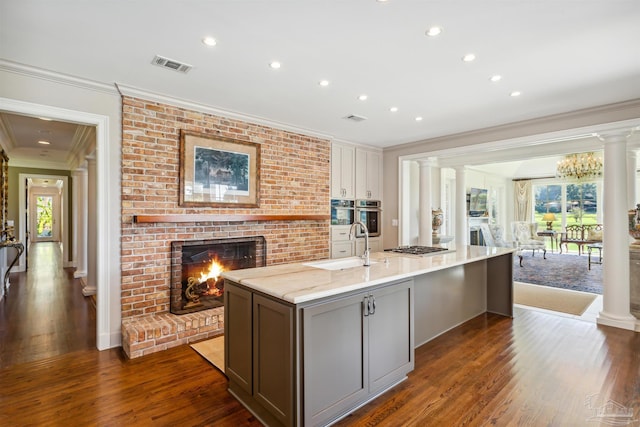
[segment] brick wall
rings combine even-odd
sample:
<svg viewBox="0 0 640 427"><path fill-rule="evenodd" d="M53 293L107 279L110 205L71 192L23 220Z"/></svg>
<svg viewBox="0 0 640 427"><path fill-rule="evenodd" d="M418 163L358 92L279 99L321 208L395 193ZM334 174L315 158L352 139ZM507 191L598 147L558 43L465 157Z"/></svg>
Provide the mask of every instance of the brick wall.
<svg viewBox="0 0 640 427"><path fill-rule="evenodd" d="M263 235L267 242L267 265L324 258L329 256L329 221L304 221L216 222L135 224L133 215L190 214L329 214L330 158L330 141L322 139L135 98L123 97L122 186L122 240L121 253L122 275L122 324L138 317L169 312L170 241L175 240L204 239ZM179 190L179 138L181 129L261 144L260 187L260 207L239 209L225 208L186 208L178 206Z"/></svg>

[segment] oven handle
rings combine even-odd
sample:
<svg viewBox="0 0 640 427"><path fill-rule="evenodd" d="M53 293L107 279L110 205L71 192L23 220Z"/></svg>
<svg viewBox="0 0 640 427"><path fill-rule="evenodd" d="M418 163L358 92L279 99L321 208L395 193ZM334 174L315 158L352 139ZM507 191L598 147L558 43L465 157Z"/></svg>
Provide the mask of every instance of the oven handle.
<svg viewBox="0 0 640 427"><path fill-rule="evenodd" d="M356 208L357 211L372 212L380 212L383 210L380 208Z"/></svg>

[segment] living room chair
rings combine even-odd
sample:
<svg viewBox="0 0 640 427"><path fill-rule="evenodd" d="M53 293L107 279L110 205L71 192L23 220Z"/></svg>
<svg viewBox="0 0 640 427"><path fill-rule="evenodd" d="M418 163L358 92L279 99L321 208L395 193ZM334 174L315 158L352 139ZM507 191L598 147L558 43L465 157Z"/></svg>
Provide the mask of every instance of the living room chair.
<svg viewBox="0 0 640 427"><path fill-rule="evenodd" d="M532 223L524 221L513 221L511 224L512 230L512 234L515 240L516 247L518 248L518 255L520 259L520 265L522 268L523 254L522 256L524 250L532 250L533 252L532 256L535 256L535 252L538 250L543 250L543 259L546 259L546 248L544 240L542 237L537 236L537 223Z"/></svg>
<svg viewBox="0 0 640 427"><path fill-rule="evenodd" d="M509 242L505 240L504 235L503 228L497 225L480 224L480 229L484 241L486 246L501 247L514 247L513 242Z"/></svg>
<svg viewBox="0 0 640 427"><path fill-rule="evenodd" d="M499 247L506 247L511 248L515 247L515 243L511 241L506 241L504 233L503 228L498 225L480 224L480 231L486 246ZM521 251L518 250L513 254L518 256L522 261L521 255Z"/></svg>

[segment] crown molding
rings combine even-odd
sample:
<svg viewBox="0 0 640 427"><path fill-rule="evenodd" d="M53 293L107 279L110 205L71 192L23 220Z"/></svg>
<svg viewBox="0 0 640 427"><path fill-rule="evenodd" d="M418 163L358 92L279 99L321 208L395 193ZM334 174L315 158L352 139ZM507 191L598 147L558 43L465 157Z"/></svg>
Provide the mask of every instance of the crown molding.
<svg viewBox="0 0 640 427"><path fill-rule="evenodd" d="M432 157L434 153L467 154L471 151L502 150L506 148L530 146L567 141L595 136L596 133L612 133L630 131L636 135L640 134L640 98L612 104L605 105L491 127L393 146L384 148L384 152L403 152L398 154L409 157L424 157L426 152Z"/></svg>
<svg viewBox="0 0 640 427"><path fill-rule="evenodd" d="M109 94L113 95L117 95L118 93L114 85L102 83L44 69L10 61L4 59L0 59L0 71L4 71L35 78L85 89Z"/></svg>
<svg viewBox="0 0 640 427"><path fill-rule="evenodd" d="M121 95L170 105L190 110L227 118L253 123L279 130L283 130L294 133L306 136L310 136L329 141L334 140L333 136L314 130L298 127L284 123L271 120L265 118L222 109L204 104L199 103L180 98L172 97L119 83L116 83L116 87Z"/></svg>

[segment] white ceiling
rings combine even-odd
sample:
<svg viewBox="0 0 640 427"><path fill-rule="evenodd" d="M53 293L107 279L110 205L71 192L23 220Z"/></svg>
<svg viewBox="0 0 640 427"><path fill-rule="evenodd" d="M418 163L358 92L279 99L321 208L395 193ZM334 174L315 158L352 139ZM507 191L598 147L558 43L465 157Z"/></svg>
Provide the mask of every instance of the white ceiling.
<svg viewBox="0 0 640 427"><path fill-rule="evenodd" d="M92 1L0 0L0 58L10 61L99 82L130 87L321 134L346 141L384 147L632 99L640 98L640 20L640 0L524 0L516 1L494 0L389 0L383 3L375 0L217 0ZM150 65L155 54L193 65L193 69L186 74ZM424 33L432 25L442 26L443 34L433 39ZM368 119L355 124L342 118L352 113ZM200 41L206 36L216 37L218 44L209 48ZM461 56L472 52L478 57L473 63L464 63ZM494 73L504 76L498 84L488 81ZM267 65L275 59L283 65L276 71ZM331 81L327 88L317 85L322 78ZM518 98L508 96L515 89L523 93ZM361 93L369 95L366 101L356 99ZM391 106L399 107L396 113L389 112Z"/></svg>

